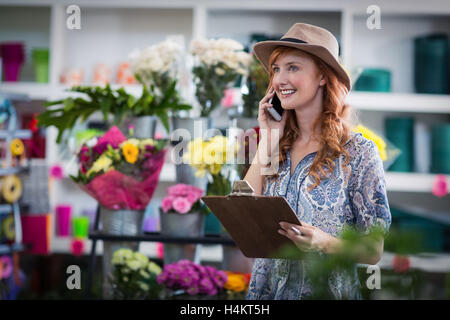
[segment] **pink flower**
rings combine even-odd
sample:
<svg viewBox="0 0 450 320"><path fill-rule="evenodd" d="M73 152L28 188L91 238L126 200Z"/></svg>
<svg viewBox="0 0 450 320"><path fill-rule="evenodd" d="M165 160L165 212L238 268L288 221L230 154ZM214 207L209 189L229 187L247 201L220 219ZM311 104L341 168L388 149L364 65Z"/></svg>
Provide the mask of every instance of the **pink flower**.
<svg viewBox="0 0 450 320"><path fill-rule="evenodd" d="M435 181L433 182L433 186L432 191L433 195L437 196L438 197L444 197L448 192L448 190L446 180L446 176L442 174L438 174L436 177Z"/></svg>
<svg viewBox="0 0 450 320"><path fill-rule="evenodd" d="M51 167L50 172L51 177L56 178L54 179L59 179L63 178L63 171L62 167L58 165L55 165Z"/></svg>
<svg viewBox="0 0 450 320"><path fill-rule="evenodd" d="M170 196L166 196L162 201L161 206L164 212L166 213L171 209L172 209L174 197Z"/></svg>
<svg viewBox="0 0 450 320"><path fill-rule="evenodd" d="M185 214L185 213L189 212L192 206L190 202L185 198L181 197L176 197L173 202L173 206L174 210L175 210L181 214Z"/></svg>
<svg viewBox="0 0 450 320"><path fill-rule="evenodd" d="M119 145L124 141L126 141L126 138L119 129L115 126L113 126L101 137L99 138L97 143L98 145L105 142L110 145L114 148L118 148Z"/></svg>
<svg viewBox="0 0 450 320"><path fill-rule="evenodd" d="M72 240L71 245L71 251L73 255L78 256L82 255L84 248L84 242L82 239L78 239L76 238Z"/></svg>

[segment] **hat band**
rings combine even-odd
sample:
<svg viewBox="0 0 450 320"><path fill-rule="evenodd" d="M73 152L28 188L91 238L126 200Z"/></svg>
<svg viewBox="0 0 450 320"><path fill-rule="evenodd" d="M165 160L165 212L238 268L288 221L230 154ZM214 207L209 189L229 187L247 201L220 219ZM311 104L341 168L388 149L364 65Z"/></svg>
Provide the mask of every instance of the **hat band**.
<svg viewBox="0 0 450 320"><path fill-rule="evenodd" d="M283 38L279 40L282 41L291 42L298 43L306 43L308 42L299 39L293 38Z"/></svg>

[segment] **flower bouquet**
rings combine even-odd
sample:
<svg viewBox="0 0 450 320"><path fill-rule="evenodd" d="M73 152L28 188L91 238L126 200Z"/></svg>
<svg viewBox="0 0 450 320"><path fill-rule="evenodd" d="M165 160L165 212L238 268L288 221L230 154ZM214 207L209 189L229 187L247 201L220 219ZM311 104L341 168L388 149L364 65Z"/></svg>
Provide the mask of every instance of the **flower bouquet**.
<svg viewBox="0 0 450 320"><path fill-rule="evenodd" d="M239 43L230 39L215 39L205 40L192 40L190 52L197 61L192 70L196 87L196 96L201 108L201 117L208 117L215 108L219 105L224 94L224 90L231 84L232 84L242 75L246 75L248 67L251 61L251 56L243 50L243 46Z"/></svg>
<svg viewBox="0 0 450 320"><path fill-rule="evenodd" d="M162 140L126 138L118 128L114 126L101 137L90 141L82 146L78 154L78 160L80 164L78 175L70 177L84 190L99 202L103 207L113 210L127 209L132 210L144 210L150 201L157 186L160 172L164 163L166 148L165 150L166 141Z"/></svg>
<svg viewBox="0 0 450 320"><path fill-rule="evenodd" d="M155 263L149 260L146 256L141 253L133 251L129 249L120 249L115 251L111 262L113 266L112 274L110 275L109 280L111 282L113 290L113 299L155 299L159 298L162 288L157 282L157 277L162 271L160 267Z"/></svg>
<svg viewBox="0 0 450 320"><path fill-rule="evenodd" d="M168 298L175 298L179 297L186 298L190 296L197 296L209 298L216 296L222 292L227 281L227 274L223 271L218 270L211 266L202 266L191 261L187 260L181 260L176 263L165 265L162 272L157 277L157 282L164 286L166 292L165 295Z"/></svg>

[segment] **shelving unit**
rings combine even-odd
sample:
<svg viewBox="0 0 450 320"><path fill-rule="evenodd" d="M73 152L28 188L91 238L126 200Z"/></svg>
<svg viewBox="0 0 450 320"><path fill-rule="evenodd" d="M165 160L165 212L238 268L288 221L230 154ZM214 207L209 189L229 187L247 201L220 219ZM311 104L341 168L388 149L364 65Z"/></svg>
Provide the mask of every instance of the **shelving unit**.
<svg viewBox="0 0 450 320"><path fill-rule="evenodd" d="M38 45L50 46L50 80L48 84L31 83L30 76L20 83L0 83L0 92L26 95L30 100L58 99L71 93L63 91L69 87L59 83L59 77L66 67L82 67L86 70L85 77L86 85L92 80L92 68L100 61L109 64L113 75L117 66L135 47L142 48L162 40L171 35L183 35L186 53L191 39L199 37L230 37L247 45L251 33L283 34L294 22L301 21L323 26L335 34L341 44L341 55L344 65L350 70L358 66L387 68L392 70L392 93L351 92L347 99L348 103L360 112L359 118L368 126L378 132L383 134L383 118L392 114L411 115L430 124L450 121L450 95L434 95L413 93L413 38L431 32L440 31L450 34L450 3L444 0L420 1L361 1L357 0L308 2L283 0L277 1L265 0L231 1L207 0L133 0L125 2L100 0L81 0L76 3L81 9L81 30L68 30L65 26L67 15L64 8L72 2L53 0L7 0L0 3L1 10L0 19L8 14L16 18L17 22L0 32L0 41L9 40L8 36L20 23L28 13L38 8L38 13L33 19L40 22L38 30L34 30L27 24L20 25L22 38L30 47L35 45L30 39L38 32ZM386 178L390 201L394 203L407 202L418 197L436 205L435 211L450 215L450 195L438 200L430 193L436 174L426 173L400 173L386 171ZM79 210L80 203L90 206L95 203L67 178L54 182L53 207L58 202L73 202ZM47 165L61 164L67 174L74 173L74 167L68 159L62 159L54 140L57 135L51 128L47 130ZM155 193L154 202L160 201L166 187L175 181L175 167L167 161L161 173L160 185ZM367 7L374 4L381 8L382 30L370 30L366 27ZM66 248L65 239L53 238L54 248ZM141 86L127 86L126 90L139 94ZM71 200L63 196L66 192L71 192ZM450 186L450 178L448 174L447 182Z"/></svg>

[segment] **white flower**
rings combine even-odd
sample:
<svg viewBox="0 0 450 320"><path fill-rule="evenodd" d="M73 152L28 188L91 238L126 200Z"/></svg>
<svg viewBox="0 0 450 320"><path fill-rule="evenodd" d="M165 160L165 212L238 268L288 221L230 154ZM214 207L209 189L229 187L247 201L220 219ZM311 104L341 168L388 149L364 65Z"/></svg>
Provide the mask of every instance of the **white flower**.
<svg viewBox="0 0 450 320"><path fill-rule="evenodd" d="M223 75L225 74L225 70L221 69L223 68L216 67L215 70L216 74L219 75Z"/></svg>
<svg viewBox="0 0 450 320"><path fill-rule="evenodd" d="M130 260L132 261L127 261L126 263L127 267L134 271L136 271L140 268L141 264L139 261L135 260Z"/></svg>
<svg viewBox="0 0 450 320"><path fill-rule="evenodd" d="M147 268L149 272L153 273L154 274L159 275L162 271L160 267L155 263L150 261Z"/></svg>

